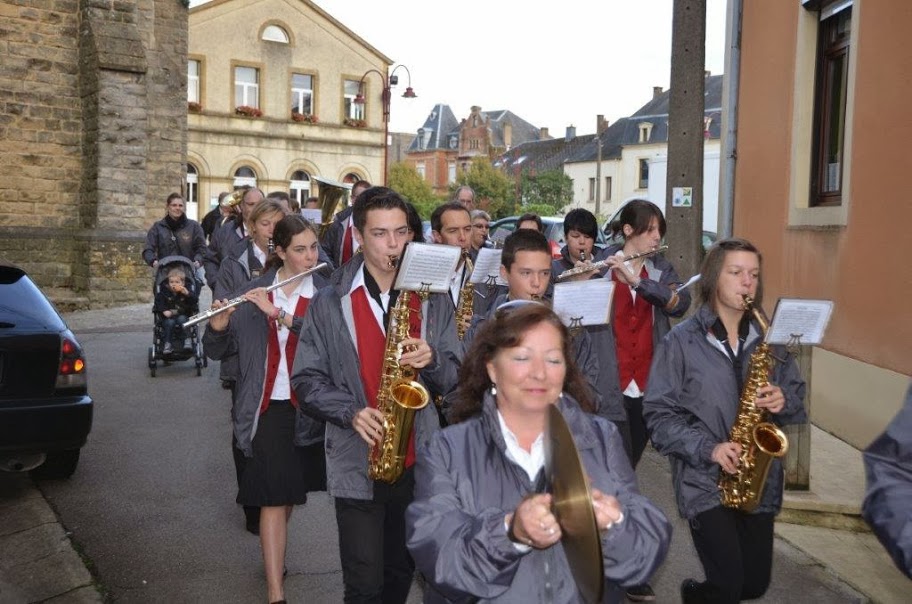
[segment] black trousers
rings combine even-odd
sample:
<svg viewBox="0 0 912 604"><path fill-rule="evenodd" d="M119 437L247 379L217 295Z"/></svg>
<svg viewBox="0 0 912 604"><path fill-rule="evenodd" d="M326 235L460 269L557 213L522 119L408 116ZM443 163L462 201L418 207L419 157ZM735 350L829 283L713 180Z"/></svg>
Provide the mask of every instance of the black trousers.
<svg viewBox="0 0 912 604"><path fill-rule="evenodd" d="M624 421L611 420L612 422L618 430L622 439L623 446L632 467L636 467L633 462L631 436L629 424L628 422Z"/></svg>
<svg viewBox="0 0 912 604"><path fill-rule="evenodd" d="M690 593L685 594L684 604L697 603L729 604L761 597L767 590L771 575L774 515L770 513L747 514L730 508L720 506L697 515L690 523L692 539L704 569L706 580Z"/></svg>
<svg viewBox="0 0 912 604"><path fill-rule="evenodd" d="M241 481L247 461L247 459L242 451L238 447L236 438L232 429L232 454L235 468L238 487L240 490ZM246 521L250 526L257 525L258 527L260 512L260 507L252 506L243 506Z"/></svg>
<svg viewBox="0 0 912 604"><path fill-rule="evenodd" d="M636 468L649 441L649 433L642 414L643 406L643 397L632 398L624 395L624 405L627 412L630 437L630 450L631 454L630 459L632 467Z"/></svg>
<svg viewBox="0 0 912 604"><path fill-rule="evenodd" d="M346 604L365 603L402 604L406 602L414 573L414 563L406 548L405 525L404 517L406 508L413 498L414 482L413 470L409 467L395 483L374 482L374 500L361 500L345 498L335 498L335 507L339 536L339 544L344 586L344 600Z"/></svg>

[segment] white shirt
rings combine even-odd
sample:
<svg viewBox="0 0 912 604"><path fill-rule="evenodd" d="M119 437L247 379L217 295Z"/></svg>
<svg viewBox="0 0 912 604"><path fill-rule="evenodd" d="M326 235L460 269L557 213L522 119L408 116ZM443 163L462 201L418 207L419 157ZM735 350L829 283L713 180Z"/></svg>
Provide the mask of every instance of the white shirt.
<svg viewBox="0 0 912 604"><path fill-rule="evenodd" d="M528 475L530 480L534 483L540 470L543 468L545 460L543 443L544 441L544 433L542 432L533 443L530 451L526 451L519 443L517 438L513 432L508 428L500 411L498 409L497 414L500 426L506 445L506 452L507 458L521 467Z"/></svg>
<svg viewBox="0 0 912 604"><path fill-rule="evenodd" d="M466 266L464 262L462 262L460 267L458 267L451 278L450 285L450 290L451 298L453 301L454 306L458 307L461 291L464 284L464 279L466 270Z"/></svg>
<svg viewBox="0 0 912 604"><path fill-rule="evenodd" d="M267 259L267 253L261 250L256 244L257 243L252 243L252 247L254 255L259 262L261 266L265 266Z"/></svg>
<svg viewBox="0 0 912 604"><path fill-rule="evenodd" d="M286 347L290 330L280 325L278 331L278 337L280 356L280 362L270 398L278 400L285 400L290 399L290 384L288 366L286 355ZM300 297L313 298L314 290L312 276L308 275L300 279L299 283L290 296L286 296L281 287L272 291L274 305L281 310L285 310L287 314L293 315ZM278 271L272 285L274 285L280 281Z"/></svg>
<svg viewBox="0 0 912 604"><path fill-rule="evenodd" d="M354 229L353 221L353 217L354 216L350 215L345 221L344 225L342 241L342 244L344 247L345 231L349 229ZM352 257L360 248L360 246L352 231L351 239L352 237Z"/></svg>

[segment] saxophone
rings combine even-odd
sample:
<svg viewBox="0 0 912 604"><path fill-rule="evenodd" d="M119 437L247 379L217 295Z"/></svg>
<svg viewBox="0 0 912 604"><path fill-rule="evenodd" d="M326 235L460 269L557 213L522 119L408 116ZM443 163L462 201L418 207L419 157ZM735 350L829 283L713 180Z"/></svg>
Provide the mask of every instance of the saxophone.
<svg viewBox="0 0 912 604"><path fill-rule="evenodd" d="M467 278L460 291L459 298L459 303L455 312L457 336L459 340L463 340L468 327L470 324L473 316L474 294L474 284ZM470 277L474 268L468 253L463 250L463 260L465 264L465 274Z"/></svg>
<svg viewBox="0 0 912 604"><path fill-rule="evenodd" d="M383 436L379 443L371 447L369 454L369 475L371 479L391 483L396 481L404 471L404 464L416 411L426 406L429 400L429 391L416 380L416 369L399 364L401 342L409 337L409 316L412 291L402 290L390 315L383 361L381 382L377 398L377 408L383 415ZM391 257L390 262L394 264L395 258Z"/></svg>
<svg viewBox="0 0 912 604"><path fill-rule="evenodd" d="M758 389L767 385L774 360L769 346L765 341L768 324L760 309L754 306L752 297L744 295L744 308L752 313L760 326L762 341L751 355L747 379L741 394L738 415L729 435L729 440L741 446L738 471L733 475L720 470L719 488L724 506L751 513L759 504L772 460L784 456L788 449L788 441L784 432L768 420L768 411L755 405Z"/></svg>

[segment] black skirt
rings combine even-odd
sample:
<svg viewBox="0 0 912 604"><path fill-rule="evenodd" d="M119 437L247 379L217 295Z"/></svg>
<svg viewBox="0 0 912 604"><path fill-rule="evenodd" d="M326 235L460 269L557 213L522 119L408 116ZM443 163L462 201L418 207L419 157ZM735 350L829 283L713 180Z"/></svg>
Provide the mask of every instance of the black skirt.
<svg viewBox="0 0 912 604"><path fill-rule="evenodd" d="M325 456L322 443L304 447L295 447L294 439L296 410L288 401L270 401L267 411L260 416L256 433L252 442L253 456L246 461L236 502L246 506L276 506L304 504L307 500L307 491L325 490Z"/></svg>

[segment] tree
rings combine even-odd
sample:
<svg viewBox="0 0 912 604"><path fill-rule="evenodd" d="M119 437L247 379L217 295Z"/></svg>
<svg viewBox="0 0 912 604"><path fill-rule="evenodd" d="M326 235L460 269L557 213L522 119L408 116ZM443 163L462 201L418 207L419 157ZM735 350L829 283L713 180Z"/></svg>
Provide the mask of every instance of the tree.
<svg viewBox="0 0 912 604"><path fill-rule="evenodd" d="M527 206L534 206L538 210L546 209L545 215L552 215L561 214L564 207L573 201L572 179L559 169L554 169L532 175L527 171L523 173L521 181L523 210L527 210Z"/></svg>
<svg viewBox="0 0 912 604"><path fill-rule="evenodd" d="M422 178L414 167L403 162L398 162L391 165L388 182L388 186L396 191L413 204L423 219L430 219L431 212L442 202L434 193L429 183Z"/></svg>
<svg viewBox="0 0 912 604"><path fill-rule="evenodd" d="M501 172L494 168L487 157L476 157L472 161L467 171L461 172L456 183L450 184L451 197L459 186L469 185L475 191L476 201L476 207L486 210L495 219L504 217L514 213L515 186L513 182Z"/></svg>

